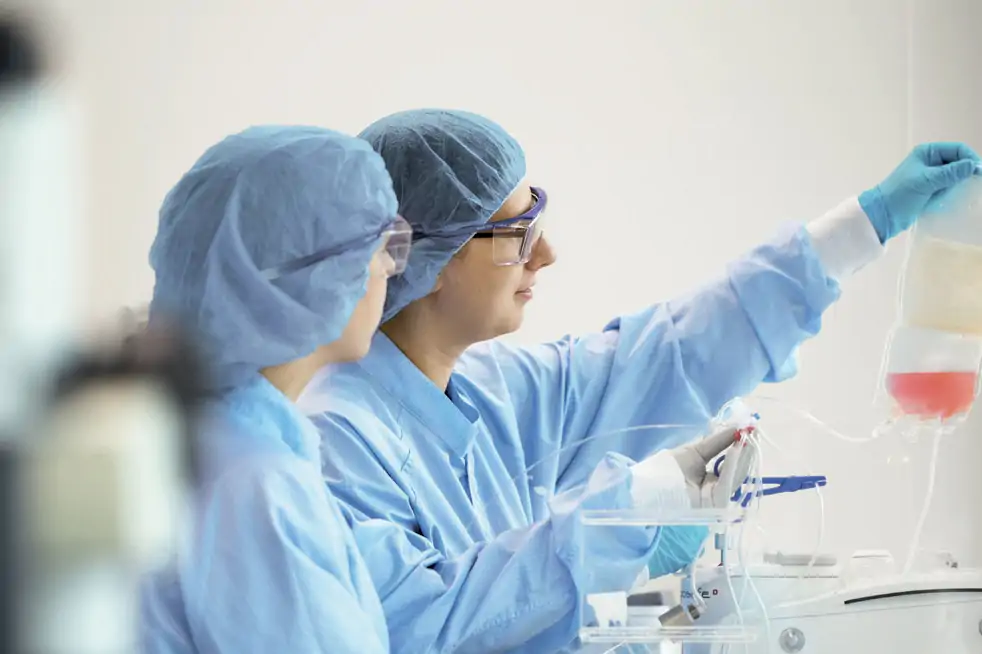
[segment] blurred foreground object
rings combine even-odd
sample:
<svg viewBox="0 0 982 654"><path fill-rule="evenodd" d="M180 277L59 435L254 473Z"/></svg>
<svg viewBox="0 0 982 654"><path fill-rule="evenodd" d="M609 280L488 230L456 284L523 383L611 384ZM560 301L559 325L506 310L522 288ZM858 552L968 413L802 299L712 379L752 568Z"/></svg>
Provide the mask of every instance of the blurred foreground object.
<svg viewBox="0 0 982 654"><path fill-rule="evenodd" d="M51 400L33 433L22 443L20 464L21 520L29 544L24 593L26 612L21 615L22 653L136 652L140 582L144 574L167 563L176 549L186 496L193 486L195 463L194 436L202 376L190 345L175 333L154 328L141 331L104 348L87 352L65 368L58 377Z"/></svg>
<svg viewBox="0 0 982 654"><path fill-rule="evenodd" d="M46 71L41 43L23 19L0 9L0 521L0 652L15 654L96 653L136 652L140 581L144 573L167 561L174 552L184 499L193 481L193 440L200 374L195 354L182 334L166 328L142 329L68 357L80 332L75 303L80 293L80 222L74 124L70 104Z"/></svg>
<svg viewBox="0 0 982 654"><path fill-rule="evenodd" d="M0 423L6 431L20 429L33 412L50 380L46 375L55 367L78 333L78 298L83 294L81 255L84 240L81 210L78 121L67 91L49 72L47 50L42 52L43 41L34 25L39 23L0 9Z"/></svg>

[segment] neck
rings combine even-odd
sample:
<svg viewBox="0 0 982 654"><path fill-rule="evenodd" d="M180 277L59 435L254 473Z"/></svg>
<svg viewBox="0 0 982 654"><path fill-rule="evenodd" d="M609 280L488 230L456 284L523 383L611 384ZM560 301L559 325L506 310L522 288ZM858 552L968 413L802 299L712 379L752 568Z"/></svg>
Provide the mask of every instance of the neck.
<svg viewBox="0 0 982 654"><path fill-rule="evenodd" d="M323 363L322 358L317 356L317 351L309 356L283 364L269 367L259 371L267 380L292 402L296 402L309 382L320 368Z"/></svg>
<svg viewBox="0 0 982 654"><path fill-rule="evenodd" d="M435 315L426 305L424 299L413 304L406 308L389 321L382 325L381 330L426 377L442 390L446 391L453 370L459 358L470 344L462 342L444 330L450 322Z"/></svg>

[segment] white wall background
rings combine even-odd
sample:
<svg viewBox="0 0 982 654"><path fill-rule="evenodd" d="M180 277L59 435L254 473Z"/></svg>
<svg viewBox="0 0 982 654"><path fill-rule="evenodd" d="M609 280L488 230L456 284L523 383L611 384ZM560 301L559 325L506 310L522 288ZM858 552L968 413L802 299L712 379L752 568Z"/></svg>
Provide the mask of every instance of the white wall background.
<svg viewBox="0 0 982 654"><path fill-rule="evenodd" d="M145 261L163 194L206 147L229 132L260 122L313 123L353 132L389 111L418 106L464 107L494 117L519 137L528 151L531 178L551 191L551 234L561 250L560 263L543 275L522 338L528 340L598 328L612 316L680 293L720 271L725 262L767 237L785 220L807 220L880 180L906 154L912 141L941 138L966 140L982 148L982 78L977 73L982 4L975 0L761 0L756 2L619 0L603 3L426 0L411 3L290 0L263 3L226 0L51 0L63 22L69 79L85 104L89 171L87 317L100 322L122 305L146 301L153 279ZM905 553L925 487L928 444L890 440L862 446L841 443L779 406L760 404L772 436L800 458L793 462L769 453L769 473L827 473L827 550L885 547ZM866 436L879 417L871 406L885 337L894 314L895 286L904 246L901 240L880 263L848 282L843 300L829 313L823 334L803 350L800 378L768 392L793 400L852 436ZM975 502L982 494L980 420L943 444L938 484L924 545L952 550L967 563L982 558L982 529ZM774 547L812 548L818 516L814 497L776 499L764 509L768 536Z"/></svg>

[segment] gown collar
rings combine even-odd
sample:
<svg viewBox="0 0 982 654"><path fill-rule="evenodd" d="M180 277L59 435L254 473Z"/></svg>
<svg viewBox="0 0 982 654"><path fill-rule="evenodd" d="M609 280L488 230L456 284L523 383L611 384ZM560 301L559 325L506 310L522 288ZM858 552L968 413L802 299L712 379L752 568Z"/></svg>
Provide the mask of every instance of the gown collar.
<svg viewBox="0 0 982 654"><path fill-rule="evenodd" d="M369 354L357 364L420 421L440 438L451 452L460 457L464 456L470 448L479 430L480 415L457 381L458 376L456 372L452 374L446 393L425 376L383 332L379 331L374 336Z"/></svg>

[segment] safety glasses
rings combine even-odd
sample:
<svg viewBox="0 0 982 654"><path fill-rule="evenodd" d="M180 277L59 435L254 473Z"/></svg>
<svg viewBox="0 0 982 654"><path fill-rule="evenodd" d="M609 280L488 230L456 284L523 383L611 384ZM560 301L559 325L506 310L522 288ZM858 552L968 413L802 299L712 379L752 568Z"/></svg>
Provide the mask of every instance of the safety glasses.
<svg viewBox="0 0 982 654"><path fill-rule="evenodd" d="M399 215L394 222L383 234L386 250L393 262L393 266L390 272L390 276L401 274L406 268L413 241L413 231L409 223Z"/></svg>
<svg viewBox="0 0 982 654"><path fill-rule="evenodd" d="M534 199L534 204L529 210L517 217L487 224L474 234L474 238L491 238L494 264L501 266L526 264L530 259L535 245L543 232L543 222L547 200L546 191L537 187L532 187L531 191Z"/></svg>
<svg viewBox="0 0 982 654"><path fill-rule="evenodd" d="M411 248L413 237L413 230L406 220L397 215L392 223L378 235L370 236L356 243L320 251L285 264L265 269L261 273L266 279L271 281L321 262L351 249L367 245L382 238L384 249L393 262L386 272L391 276L398 275L405 270Z"/></svg>

